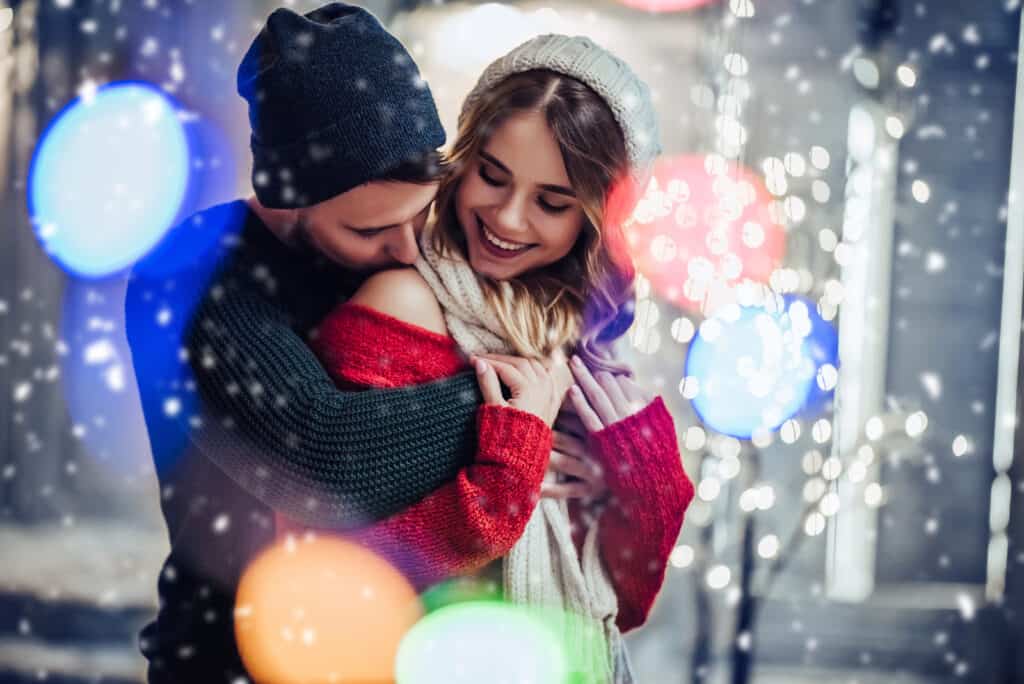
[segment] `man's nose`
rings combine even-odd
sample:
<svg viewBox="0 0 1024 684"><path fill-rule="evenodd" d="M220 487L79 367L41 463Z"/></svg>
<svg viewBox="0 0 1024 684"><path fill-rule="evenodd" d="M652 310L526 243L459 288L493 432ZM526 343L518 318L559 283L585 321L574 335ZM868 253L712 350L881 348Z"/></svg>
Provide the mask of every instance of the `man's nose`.
<svg viewBox="0 0 1024 684"><path fill-rule="evenodd" d="M389 246L390 255L393 259L402 264L411 265L416 261L419 255L418 240L418 232L412 223L410 223L400 226L393 241Z"/></svg>

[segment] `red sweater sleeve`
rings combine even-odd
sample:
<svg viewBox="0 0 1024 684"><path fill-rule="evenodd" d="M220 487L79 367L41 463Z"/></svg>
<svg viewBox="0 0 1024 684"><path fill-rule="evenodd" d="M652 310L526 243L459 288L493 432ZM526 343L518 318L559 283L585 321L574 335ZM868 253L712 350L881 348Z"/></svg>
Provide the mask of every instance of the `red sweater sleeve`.
<svg viewBox="0 0 1024 684"><path fill-rule="evenodd" d="M485 405L479 409L479 445L475 462L461 470L454 481L441 487L420 502L385 520L355 533L355 538L391 561L420 589L445 578L473 572L507 553L521 536L538 499L541 483L551 451L552 430L539 418L514 408Z"/></svg>
<svg viewBox="0 0 1024 684"><path fill-rule="evenodd" d="M408 323L365 306L346 302L340 305L319 323L309 343L336 384L351 388L392 388L432 382L470 369L453 338Z"/></svg>
<svg viewBox="0 0 1024 684"><path fill-rule="evenodd" d="M552 431L540 418L514 408L485 405L478 410L478 446L473 463L460 470L455 479L396 515L347 535L385 557L420 589L448 577L473 572L507 553L521 535L537 501L552 446ZM467 369L466 363L453 339L407 323L364 306L345 303L321 322L313 346L336 383L354 387L391 387L432 381ZM287 522L279 519L279 531L289 528Z"/></svg>
<svg viewBox="0 0 1024 684"><path fill-rule="evenodd" d="M684 470L671 415L660 396L641 411L592 435L590 443L594 456L603 467L611 496L599 518L599 548L619 600L618 627L624 632L644 624L664 580L668 558L678 538L686 510L694 495L694 487ZM574 520L581 524L585 515L579 507L573 507Z"/></svg>

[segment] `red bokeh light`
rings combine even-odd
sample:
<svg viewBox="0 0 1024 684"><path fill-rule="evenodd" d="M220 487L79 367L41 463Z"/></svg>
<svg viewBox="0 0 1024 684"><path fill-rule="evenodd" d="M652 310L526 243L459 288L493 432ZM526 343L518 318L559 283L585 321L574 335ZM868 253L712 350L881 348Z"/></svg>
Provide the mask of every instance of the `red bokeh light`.
<svg viewBox="0 0 1024 684"><path fill-rule="evenodd" d="M625 236L638 270L651 281L652 288L662 297L682 308L699 311L713 294L745 280L766 283L783 258L785 250L785 232L762 177L744 166L694 155L660 159L655 166L651 182L625 230Z"/></svg>
<svg viewBox="0 0 1024 684"><path fill-rule="evenodd" d="M619 0L621 4L632 8L654 12L668 12L689 10L710 4L717 0Z"/></svg>

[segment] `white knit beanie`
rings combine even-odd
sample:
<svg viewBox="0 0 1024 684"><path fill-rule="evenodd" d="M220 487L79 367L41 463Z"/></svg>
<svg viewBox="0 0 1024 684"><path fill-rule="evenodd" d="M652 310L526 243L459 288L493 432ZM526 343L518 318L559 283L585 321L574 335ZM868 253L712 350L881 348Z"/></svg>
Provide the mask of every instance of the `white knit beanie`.
<svg viewBox="0 0 1024 684"><path fill-rule="evenodd" d="M660 139L656 116L648 86L638 77L626 63L587 37L547 34L529 40L489 65L465 100L460 117L460 125L469 108L490 89L504 79L514 74L541 69L556 72L579 80L596 92L607 104L623 132L631 168L631 174L641 191L645 188L654 161L661 151Z"/></svg>

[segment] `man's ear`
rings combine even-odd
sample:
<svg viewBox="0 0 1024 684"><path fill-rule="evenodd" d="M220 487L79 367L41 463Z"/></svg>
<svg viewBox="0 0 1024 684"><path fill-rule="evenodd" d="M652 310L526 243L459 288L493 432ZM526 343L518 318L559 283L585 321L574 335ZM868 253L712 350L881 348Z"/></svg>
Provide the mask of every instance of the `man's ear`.
<svg viewBox="0 0 1024 684"><path fill-rule="evenodd" d="M299 225L302 220L301 209L272 209L262 206L254 196L246 201L249 206L259 217L268 228L282 240L290 243L300 230Z"/></svg>
<svg viewBox="0 0 1024 684"><path fill-rule="evenodd" d="M282 223L286 228L286 238L289 242L298 241L306 241L308 238L305 221L306 219L306 212L300 208L292 209L282 210Z"/></svg>

